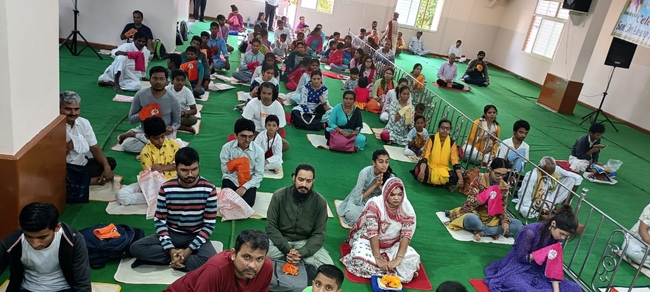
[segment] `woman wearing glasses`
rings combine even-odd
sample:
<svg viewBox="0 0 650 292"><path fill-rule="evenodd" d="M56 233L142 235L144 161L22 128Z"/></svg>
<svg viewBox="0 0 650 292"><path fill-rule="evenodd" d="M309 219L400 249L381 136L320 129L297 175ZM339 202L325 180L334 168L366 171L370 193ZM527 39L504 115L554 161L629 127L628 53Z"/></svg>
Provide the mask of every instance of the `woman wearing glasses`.
<svg viewBox="0 0 650 292"><path fill-rule="evenodd" d="M479 241L484 236L489 236L495 239L502 235L508 237L513 237L522 227L522 222L514 218L509 217L505 212L507 205L507 197L509 186L502 178L507 174L506 160L499 158L495 158L491 163L489 167L489 172L480 174L474 181L470 182L470 186L466 202L459 207L448 212L450 220L448 227L453 230L459 230L463 229L474 233L474 240Z"/></svg>

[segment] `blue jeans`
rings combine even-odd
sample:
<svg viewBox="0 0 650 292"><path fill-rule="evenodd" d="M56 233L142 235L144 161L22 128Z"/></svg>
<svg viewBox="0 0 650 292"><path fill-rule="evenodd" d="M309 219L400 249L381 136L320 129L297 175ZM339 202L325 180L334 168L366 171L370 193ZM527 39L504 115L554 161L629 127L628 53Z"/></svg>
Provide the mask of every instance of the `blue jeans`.
<svg viewBox="0 0 650 292"><path fill-rule="evenodd" d="M464 229L471 232L478 231L483 232L483 236L503 235L504 230L501 225L496 226L492 227L487 226L481 221L479 216L475 214L467 214L464 218L463 223ZM518 220L511 217L511 222L509 226L509 231L506 237L514 237L517 233L524 225Z"/></svg>
<svg viewBox="0 0 650 292"><path fill-rule="evenodd" d="M486 78L481 75L477 76L471 76L468 74L466 75L464 75L463 78L464 82L469 84L482 85L486 82Z"/></svg>
<svg viewBox="0 0 650 292"><path fill-rule="evenodd" d="M249 69L249 71L240 72L242 71L233 72L232 77L238 80L248 83L250 83L252 78L252 73Z"/></svg>
<svg viewBox="0 0 650 292"><path fill-rule="evenodd" d="M216 55L214 61L213 66L214 68L218 68L221 69L226 67L226 61L223 60L217 56Z"/></svg>
<svg viewBox="0 0 650 292"><path fill-rule="evenodd" d="M205 92L205 91L203 87L200 87L200 89L198 93L195 91L194 90L198 84L198 81L193 81L195 82L190 82L190 83L192 87L192 92L195 98L197 98L204 94Z"/></svg>
<svg viewBox="0 0 650 292"><path fill-rule="evenodd" d="M348 67L347 65L339 65L341 66L334 64L329 64L332 70L341 71L343 71L349 68Z"/></svg>

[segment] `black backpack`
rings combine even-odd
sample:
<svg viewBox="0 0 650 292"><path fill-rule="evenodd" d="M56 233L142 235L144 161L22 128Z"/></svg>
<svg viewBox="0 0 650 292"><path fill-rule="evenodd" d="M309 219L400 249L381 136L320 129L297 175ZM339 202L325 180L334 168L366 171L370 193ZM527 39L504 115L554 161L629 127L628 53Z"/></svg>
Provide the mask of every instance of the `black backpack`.
<svg viewBox="0 0 650 292"><path fill-rule="evenodd" d="M117 232L121 235L119 238L113 238L101 240L96 236L94 234L94 230L102 228L108 225L104 223L83 229L79 231L84 237L88 251L88 257L91 268L96 269L100 269L104 267L106 263L112 260L121 260L122 258L129 257L130 255L129 249L132 243L144 237L145 235L144 230L140 228L134 228L124 224L115 224Z"/></svg>

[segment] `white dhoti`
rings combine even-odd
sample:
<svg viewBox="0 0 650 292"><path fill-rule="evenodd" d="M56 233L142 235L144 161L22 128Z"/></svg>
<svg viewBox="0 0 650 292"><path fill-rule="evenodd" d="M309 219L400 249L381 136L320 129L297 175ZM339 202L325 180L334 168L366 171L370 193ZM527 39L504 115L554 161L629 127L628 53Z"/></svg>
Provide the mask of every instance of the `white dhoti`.
<svg viewBox="0 0 650 292"><path fill-rule="evenodd" d="M577 172L582 172L586 170L591 164L591 162L587 160L579 159L577 157L573 156L570 155L568 161L570 165L571 170Z"/></svg>
<svg viewBox="0 0 650 292"><path fill-rule="evenodd" d="M115 74L121 72L119 80L119 85L122 90L129 91L137 91L141 89L140 78L145 77L145 72L140 72L135 70L135 61L123 55L118 55L120 56L116 56L113 62L98 79L98 82L114 82Z"/></svg>
<svg viewBox="0 0 650 292"><path fill-rule="evenodd" d="M567 187L567 188L557 185L555 190L549 192L545 192L546 194L541 204L541 210L550 211L555 205L560 204L570 196L570 190L576 185L580 183L573 177L564 177L559 180L561 184ZM531 197L534 190L525 193L527 194L523 197L519 197L520 201L516 204L516 210L523 216L527 218L535 218L539 216L539 206L535 206ZM528 188L534 188L535 181L528 182ZM525 177L523 182L527 182L527 177Z"/></svg>
<svg viewBox="0 0 650 292"><path fill-rule="evenodd" d="M380 121L386 124L388 122L389 118L389 113L384 111L380 115Z"/></svg>
<svg viewBox="0 0 650 292"><path fill-rule="evenodd" d="M634 238L626 238L624 245L629 244L625 252L625 256L632 261L640 265L647 250L644 244L640 242ZM648 255L643 263L643 266L650 268L650 255Z"/></svg>

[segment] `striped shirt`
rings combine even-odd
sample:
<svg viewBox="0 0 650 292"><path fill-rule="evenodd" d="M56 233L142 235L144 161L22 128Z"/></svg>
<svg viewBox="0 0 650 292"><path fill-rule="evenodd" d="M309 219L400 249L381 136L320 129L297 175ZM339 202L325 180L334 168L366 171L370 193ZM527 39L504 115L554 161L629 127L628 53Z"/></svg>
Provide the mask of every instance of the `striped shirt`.
<svg viewBox="0 0 650 292"><path fill-rule="evenodd" d="M202 177L199 177L197 184L192 187L186 188L180 185L177 178L169 180L162 185L159 192L156 211L154 221L156 232L165 251L175 248L169 236L169 230L180 233L193 233L197 235L188 247L192 250L197 250L205 243L209 240L215 226L217 209L217 193L214 185Z"/></svg>

